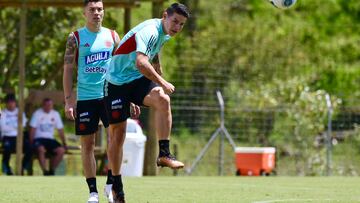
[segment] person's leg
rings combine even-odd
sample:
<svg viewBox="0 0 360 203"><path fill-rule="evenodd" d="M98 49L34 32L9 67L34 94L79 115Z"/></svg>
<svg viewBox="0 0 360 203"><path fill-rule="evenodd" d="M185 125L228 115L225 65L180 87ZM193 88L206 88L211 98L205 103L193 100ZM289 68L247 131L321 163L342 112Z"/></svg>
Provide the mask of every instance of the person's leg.
<svg viewBox="0 0 360 203"><path fill-rule="evenodd" d="M3 150L2 168L2 172L7 175L13 175L13 173L11 169L10 164L9 164L12 151L16 148L16 139L14 139L10 137L5 137L4 135L3 140L3 144L2 142Z"/></svg>
<svg viewBox="0 0 360 203"><path fill-rule="evenodd" d="M104 100L106 113L109 124L109 138L108 155L108 159L110 163L113 179L112 190L113 198L114 202L125 202L125 197L120 172L123 154L123 144L125 139L126 129L126 120L130 117L130 113L129 92L134 91L133 87L133 83L117 86L105 81L104 90Z"/></svg>
<svg viewBox="0 0 360 203"><path fill-rule="evenodd" d="M81 144L81 155L84 173L84 175L88 184L89 190L90 193L95 192L97 193L96 180L96 162L94 153L95 145L95 134L90 134L92 135L85 135L81 136L80 140Z"/></svg>
<svg viewBox="0 0 360 203"><path fill-rule="evenodd" d="M51 158L50 167L51 176L52 175L54 175L56 169L60 163L63 159L63 157L65 153L65 151L64 147L58 146L60 147L55 148L53 151L53 152L55 155L55 156Z"/></svg>
<svg viewBox="0 0 360 203"><path fill-rule="evenodd" d="M159 158L156 163L160 166L165 166L176 169L184 167L184 164L176 160L170 153L169 147L170 133L171 135L172 118L170 102L170 97L165 93L161 87L154 87L147 96L146 95L143 101L143 104L155 110L155 124L157 135L159 139L159 147L160 149L159 154Z"/></svg>
<svg viewBox="0 0 360 203"><path fill-rule="evenodd" d="M123 187L120 172L123 154L123 144L125 139L126 133L126 121L125 121L115 124L110 124L109 129L109 133L111 142L109 144L108 155L109 153L109 161L112 167L113 184L112 188L114 192L114 193L118 194L116 196L123 198Z"/></svg>
<svg viewBox="0 0 360 203"><path fill-rule="evenodd" d="M46 165L46 150L44 146L43 145L39 145L36 149L37 154L39 161L40 166L44 174L44 175L48 175L48 173Z"/></svg>
<svg viewBox="0 0 360 203"><path fill-rule="evenodd" d="M170 103L170 97L166 94L164 92L161 87L154 87L146 97L145 95L144 102L143 100L144 105L154 108L155 112L155 124L157 135L160 141L161 140L168 140L170 136L172 121L172 117Z"/></svg>
<svg viewBox="0 0 360 203"><path fill-rule="evenodd" d="M97 187L96 176L96 162L94 150L95 150L95 135L98 129L99 117L98 109L100 108L97 99L93 100L86 100L77 102L77 115L75 121L76 135L80 135L81 151L81 155L84 174L89 189L90 197L88 201L90 201L92 193L98 193Z"/></svg>
<svg viewBox="0 0 360 203"><path fill-rule="evenodd" d="M5 148L3 150L2 168L2 172L5 174L9 175L13 175L12 170L11 172L10 163L9 165L11 155L11 151Z"/></svg>
<svg viewBox="0 0 360 203"><path fill-rule="evenodd" d="M106 197L109 203L112 202L113 202L113 197L112 188L114 181L113 175L112 174L112 170L111 163L109 160L110 153L109 150L110 140L109 129L109 127L107 120L106 122L106 124L102 118L102 121L104 125L107 137L107 147L106 151L107 153L108 167L107 174L107 178L106 183L104 187L104 194Z"/></svg>
<svg viewBox="0 0 360 203"><path fill-rule="evenodd" d="M109 120L107 116L106 108L106 104L104 99L102 99L98 101L98 107L99 105L98 112L99 116L105 128L106 139L107 141L107 146L106 150L107 154L107 160L109 156L109 145L110 141L109 130ZM108 167L106 184L105 189L105 193L108 193L111 192L111 189L113 182L112 172L111 165L110 161L108 161ZM108 189L106 188L107 186L108 188ZM109 196L107 194L105 195Z"/></svg>
<svg viewBox="0 0 360 203"><path fill-rule="evenodd" d="M25 141L24 139L23 150L24 155L22 163L23 169L27 170L28 175L29 175L33 172L30 170L32 170L31 166L32 156L32 150L31 146L29 142L30 141L26 139Z"/></svg>

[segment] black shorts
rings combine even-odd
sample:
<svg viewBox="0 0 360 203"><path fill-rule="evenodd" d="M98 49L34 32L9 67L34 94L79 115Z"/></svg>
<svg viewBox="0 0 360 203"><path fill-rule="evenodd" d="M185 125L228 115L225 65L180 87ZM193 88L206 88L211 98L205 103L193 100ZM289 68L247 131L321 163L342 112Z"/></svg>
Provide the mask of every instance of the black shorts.
<svg viewBox="0 0 360 203"><path fill-rule="evenodd" d="M4 136L2 139L2 144L3 150L9 153L14 153L16 152L17 138L18 137L8 136ZM23 142L23 152L26 153L31 153L31 146L28 138L24 137Z"/></svg>
<svg viewBox="0 0 360 203"><path fill-rule="evenodd" d="M104 101L103 99L93 99L95 100L91 100L77 101L76 116L75 123L76 135L89 135L95 133L98 129L99 120L100 118L105 128L107 128L109 124L108 121L105 108Z"/></svg>
<svg viewBox="0 0 360 203"><path fill-rule="evenodd" d="M56 139L40 138L36 138L33 145L34 149L36 149L41 146L44 146L47 152L53 153L56 148L61 147L60 143L55 140Z"/></svg>
<svg viewBox="0 0 360 203"><path fill-rule="evenodd" d="M107 81L105 81L104 89L104 93L105 97L104 97L106 109L110 125L111 124L118 123L124 121L130 117L130 102L140 106L144 106L143 101L146 95L148 95L150 91L154 88L158 86L157 84L150 80L145 77L141 77L141 78L134 80L129 83L118 86L111 83Z"/></svg>

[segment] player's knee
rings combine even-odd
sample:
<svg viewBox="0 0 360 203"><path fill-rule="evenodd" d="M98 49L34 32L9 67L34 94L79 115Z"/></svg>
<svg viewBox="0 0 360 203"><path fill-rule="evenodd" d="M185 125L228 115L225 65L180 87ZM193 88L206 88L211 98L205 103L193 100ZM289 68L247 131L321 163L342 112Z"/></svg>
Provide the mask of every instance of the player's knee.
<svg viewBox="0 0 360 203"><path fill-rule="evenodd" d="M41 146L37 147L37 152L40 154L45 154L46 152L46 150L44 146Z"/></svg>
<svg viewBox="0 0 360 203"><path fill-rule="evenodd" d="M161 93L159 96L158 103L159 107L161 110L165 110L169 109L170 105L170 99L169 95L165 94L166 93Z"/></svg>
<svg viewBox="0 0 360 203"><path fill-rule="evenodd" d="M56 154L59 155L63 155L65 153L65 149L62 147L58 147L56 150Z"/></svg>
<svg viewBox="0 0 360 203"><path fill-rule="evenodd" d="M112 124L111 123L110 128L109 130L113 133L110 133L110 139L111 143L121 144L123 141L125 137L126 133L126 123L124 122L120 122L122 123Z"/></svg>
<svg viewBox="0 0 360 203"><path fill-rule="evenodd" d="M81 149L86 152L90 152L94 150L95 144L95 140L93 139L90 138L92 137L85 137L87 138L82 138L81 141Z"/></svg>
<svg viewBox="0 0 360 203"><path fill-rule="evenodd" d="M82 144L81 149L83 151L87 153L92 152L93 151L95 146L93 145L95 144L91 144L87 143L88 144Z"/></svg>

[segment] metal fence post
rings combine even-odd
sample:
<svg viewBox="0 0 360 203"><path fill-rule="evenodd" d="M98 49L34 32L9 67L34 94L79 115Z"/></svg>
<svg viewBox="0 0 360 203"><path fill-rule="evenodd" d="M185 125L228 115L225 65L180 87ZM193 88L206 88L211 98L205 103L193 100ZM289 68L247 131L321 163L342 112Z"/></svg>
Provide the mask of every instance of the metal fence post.
<svg viewBox="0 0 360 203"><path fill-rule="evenodd" d="M328 110L328 114L327 133L327 146L326 165L326 172L327 176L331 176L332 174L332 116L333 110L331 101L330 96L331 95L327 94L325 96Z"/></svg>

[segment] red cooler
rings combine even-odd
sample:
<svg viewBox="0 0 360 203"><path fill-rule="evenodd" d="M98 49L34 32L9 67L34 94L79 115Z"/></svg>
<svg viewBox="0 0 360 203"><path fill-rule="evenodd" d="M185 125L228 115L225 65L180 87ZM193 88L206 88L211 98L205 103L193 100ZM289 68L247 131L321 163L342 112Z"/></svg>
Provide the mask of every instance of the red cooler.
<svg viewBox="0 0 360 203"><path fill-rule="evenodd" d="M275 151L276 151L274 147L237 147L235 150L235 155L237 171L236 172L237 175L247 176L251 176L268 175L271 173L275 166Z"/></svg>

